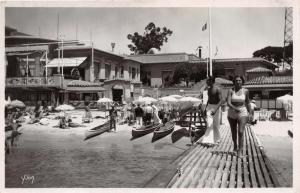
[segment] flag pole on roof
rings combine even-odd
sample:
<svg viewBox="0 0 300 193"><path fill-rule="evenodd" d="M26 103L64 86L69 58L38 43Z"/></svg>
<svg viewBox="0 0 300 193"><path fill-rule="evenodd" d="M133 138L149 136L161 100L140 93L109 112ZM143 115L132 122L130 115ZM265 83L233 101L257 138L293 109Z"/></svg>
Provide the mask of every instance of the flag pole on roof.
<svg viewBox="0 0 300 193"><path fill-rule="evenodd" d="M211 38L212 40L211 35L211 27L212 29L211 20L211 9L209 6L209 62L210 66L209 64L210 70L210 76L212 76L212 56L211 54L212 52L211 47L212 49L211 43L212 41Z"/></svg>

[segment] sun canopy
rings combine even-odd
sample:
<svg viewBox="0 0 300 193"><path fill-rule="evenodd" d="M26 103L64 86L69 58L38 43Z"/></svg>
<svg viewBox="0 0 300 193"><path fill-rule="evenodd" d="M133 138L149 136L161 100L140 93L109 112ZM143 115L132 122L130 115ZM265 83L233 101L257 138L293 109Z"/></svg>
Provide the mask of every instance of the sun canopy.
<svg viewBox="0 0 300 193"><path fill-rule="evenodd" d="M87 57L75 57L71 58L55 58L48 63L46 67L63 67L61 66L66 67L77 67L85 61Z"/></svg>

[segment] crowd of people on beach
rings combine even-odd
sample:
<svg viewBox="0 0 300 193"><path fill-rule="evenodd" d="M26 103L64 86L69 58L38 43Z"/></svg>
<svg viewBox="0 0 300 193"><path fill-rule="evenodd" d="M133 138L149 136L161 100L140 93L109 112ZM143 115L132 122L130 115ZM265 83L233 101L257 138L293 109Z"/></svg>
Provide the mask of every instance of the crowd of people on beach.
<svg viewBox="0 0 300 193"><path fill-rule="evenodd" d="M154 105L153 103L143 104L137 104L131 103L127 105L126 105L120 109L120 111L119 118L121 122L126 123L129 125L133 125L135 127L139 127L144 125L148 125L154 123L162 123L164 124L169 121L174 121L178 119L179 115L178 108L177 108L173 106L164 107L163 105Z"/></svg>

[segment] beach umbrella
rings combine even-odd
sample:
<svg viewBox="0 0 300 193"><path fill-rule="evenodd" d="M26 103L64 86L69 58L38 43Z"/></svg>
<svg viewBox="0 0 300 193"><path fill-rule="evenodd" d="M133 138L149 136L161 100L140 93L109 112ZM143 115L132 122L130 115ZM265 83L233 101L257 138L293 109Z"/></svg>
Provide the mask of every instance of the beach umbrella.
<svg viewBox="0 0 300 193"><path fill-rule="evenodd" d="M279 102L284 103L282 104L291 103L293 102L293 96L292 96L288 94L284 95L280 97L279 96L276 100Z"/></svg>
<svg viewBox="0 0 300 193"><path fill-rule="evenodd" d="M55 108L55 110L60 111L65 111L74 110L75 108L73 106L65 104L61 105L60 105Z"/></svg>
<svg viewBox="0 0 300 193"><path fill-rule="evenodd" d="M107 98L103 97L105 98L101 98L96 102L99 103L109 103L113 102L111 99Z"/></svg>
<svg viewBox="0 0 300 193"><path fill-rule="evenodd" d="M148 104L152 103L157 102L157 100L151 97L142 97L137 100L133 101L133 103L138 104Z"/></svg>
<svg viewBox="0 0 300 193"><path fill-rule="evenodd" d="M184 97L178 100L181 102L193 102L193 103L197 102L201 102L201 100L197 98L193 97Z"/></svg>
<svg viewBox="0 0 300 193"><path fill-rule="evenodd" d="M176 95L171 95L168 97L172 97L176 99L180 99L184 96L178 95L174 94Z"/></svg>
<svg viewBox="0 0 300 193"><path fill-rule="evenodd" d="M175 103L179 101L175 98L171 96L167 96L165 97L159 98L159 101L169 103Z"/></svg>
<svg viewBox="0 0 300 193"><path fill-rule="evenodd" d="M5 107L9 105L11 102L11 100L9 96L8 97L7 101L6 99L5 102Z"/></svg>
<svg viewBox="0 0 300 193"><path fill-rule="evenodd" d="M7 100L5 100L4 105L5 103L5 107L9 105L11 102Z"/></svg>
<svg viewBox="0 0 300 193"><path fill-rule="evenodd" d="M24 108L26 106L22 101L18 100L15 100L11 101L8 105L9 108Z"/></svg>

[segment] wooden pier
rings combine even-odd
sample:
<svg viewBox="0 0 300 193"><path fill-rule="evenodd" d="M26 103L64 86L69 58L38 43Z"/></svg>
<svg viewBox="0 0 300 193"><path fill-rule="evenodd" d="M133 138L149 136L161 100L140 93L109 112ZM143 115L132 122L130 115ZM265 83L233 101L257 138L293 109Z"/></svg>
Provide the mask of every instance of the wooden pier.
<svg viewBox="0 0 300 193"><path fill-rule="evenodd" d="M243 152L245 156L241 158L233 154L233 145L231 137L231 132L229 126L222 125L220 129L222 138L220 144L213 147L209 147L199 144L193 146L186 152L159 173L147 183L145 187L170 188L253 188L276 187L280 186L271 166L270 162L266 156L264 151L256 137L250 125L246 126Z"/></svg>

